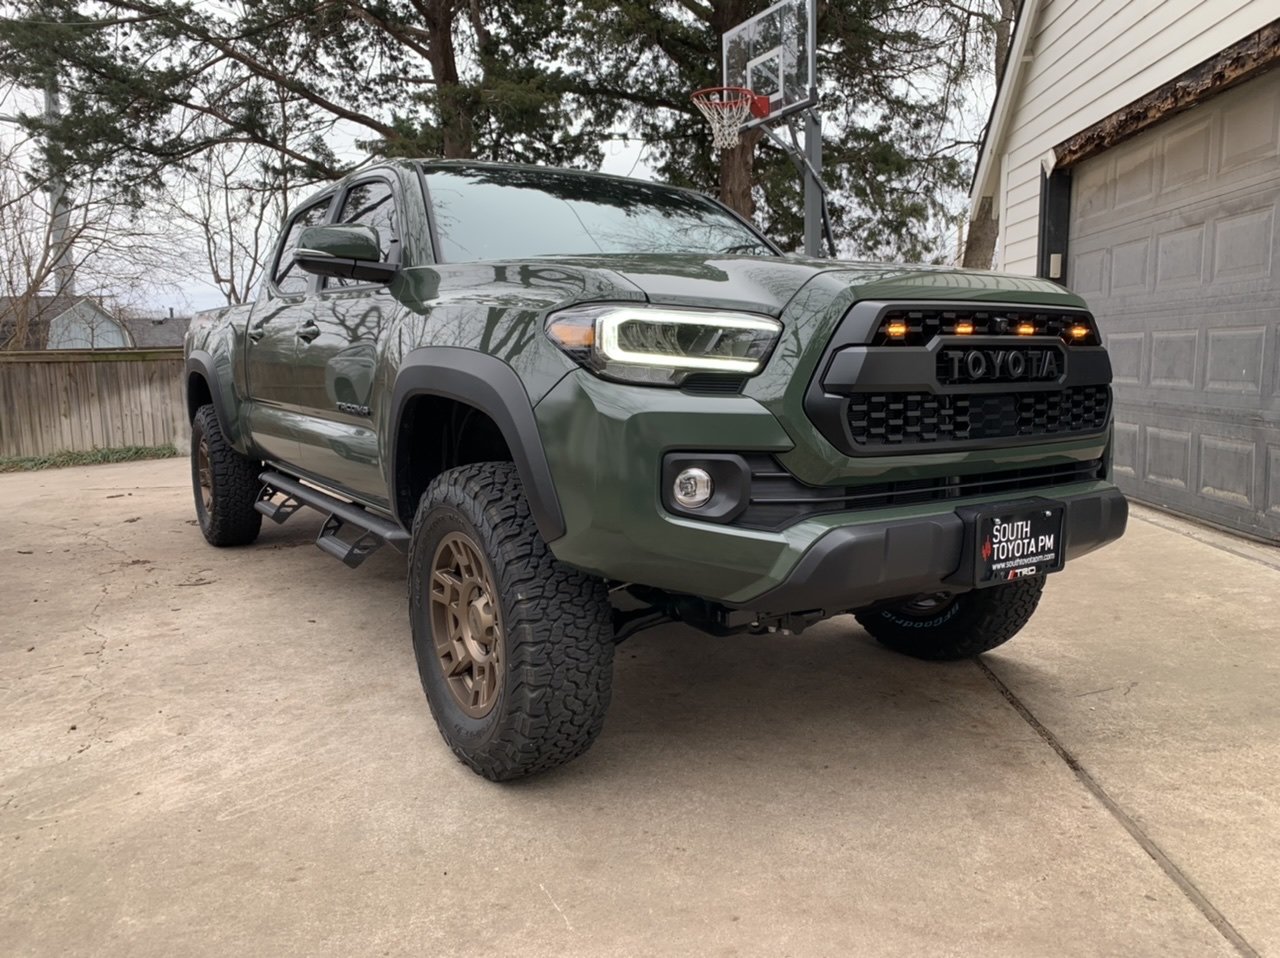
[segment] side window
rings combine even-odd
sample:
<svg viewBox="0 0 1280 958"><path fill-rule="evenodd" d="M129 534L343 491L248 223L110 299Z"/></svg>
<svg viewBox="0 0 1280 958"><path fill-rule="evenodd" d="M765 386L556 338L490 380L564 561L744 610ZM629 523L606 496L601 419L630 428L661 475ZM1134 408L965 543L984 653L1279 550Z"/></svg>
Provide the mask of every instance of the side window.
<svg viewBox="0 0 1280 958"><path fill-rule="evenodd" d="M306 227L324 224L330 200L326 198L296 214L289 224L274 267L273 280L282 294L300 294L306 292L309 276L295 266L292 255L301 231Z"/></svg>
<svg viewBox="0 0 1280 958"><path fill-rule="evenodd" d="M384 262L395 259L399 242L399 230L394 197L390 184L380 179L359 183L351 187L345 195L337 220L340 224L361 224L373 227L378 231L381 248L381 258ZM339 278L327 278L325 288L339 288L366 285L365 281Z"/></svg>

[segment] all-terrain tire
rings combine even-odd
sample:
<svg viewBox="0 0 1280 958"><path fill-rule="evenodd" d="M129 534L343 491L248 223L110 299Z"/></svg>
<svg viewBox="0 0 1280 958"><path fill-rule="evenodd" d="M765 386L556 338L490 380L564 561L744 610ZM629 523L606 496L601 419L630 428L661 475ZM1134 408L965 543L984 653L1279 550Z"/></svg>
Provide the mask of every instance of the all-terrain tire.
<svg viewBox="0 0 1280 958"><path fill-rule="evenodd" d="M611 694L613 652L612 611L604 582L557 561L538 532L514 464L489 462L455 468L438 475L422 496L413 525L408 581L411 628L420 677L432 714L445 741L460 760L489 780L511 780L557 767L586 752L601 730ZM486 633L498 648L497 687L483 703L479 694L464 705L458 681L477 682L462 653L463 680L456 679L460 664L446 665L436 641L434 624L446 622L451 630L468 612L461 599L447 549L473 550L483 567L467 572L473 595L479 595L486 575L495 597L497 630ZM443 569L443 584L433 577Z"/></svg>
<svg viewBox="0 0 1280 958"><path fill-rule="evenodd" d="M1045 584L1044 575L1021 579L1009 584L959 594L931 607L918 601L856 613L857 621L880 643L893 650L916 658L939 661L970 658L991 650L1008 641L1024 627L1036 609Z"/></svg>
<svg viewBox="0 0 1280 958"><path fill-rule="evenodd" d="M196 511L202 533L209 543L218 547L245 545L253 542L259 534L263 516L254 507L260 491L261 463L240 454L226 441L213 405L205 405L198 408L192 424L191 443L191 462Z"/></svg>

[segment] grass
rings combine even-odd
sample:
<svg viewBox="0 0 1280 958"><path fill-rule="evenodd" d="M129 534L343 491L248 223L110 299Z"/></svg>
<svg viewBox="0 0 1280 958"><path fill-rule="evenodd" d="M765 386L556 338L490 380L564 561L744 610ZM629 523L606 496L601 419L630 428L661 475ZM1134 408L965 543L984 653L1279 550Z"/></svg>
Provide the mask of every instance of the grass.
<svg viewBox="0 0 1280 958"><path fill-rule="evenodd" d="M158 446L134 446L86 451L67 451L44 456L30 457L0 457L0 473L28 471L79 466L126 462L177 457L181 454L174 445Z"/></svg>

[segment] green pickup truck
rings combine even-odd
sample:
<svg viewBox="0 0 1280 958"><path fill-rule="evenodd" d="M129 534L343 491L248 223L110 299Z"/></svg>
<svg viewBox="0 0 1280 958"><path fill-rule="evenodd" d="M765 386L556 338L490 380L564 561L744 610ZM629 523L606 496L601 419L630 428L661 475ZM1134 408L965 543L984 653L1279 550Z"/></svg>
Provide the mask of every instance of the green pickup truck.
<svg viewBox="0 0 1280 958"><path fill-rule="evenodd" d="M609 700L614 644L649 626L679 621L712 633L796 631L830 616L852 612L866 631L891 649L930 660L974 656L1009 640L1032 616L1048 574L1124 533L1128 506L1111 481L1111 368L1095 322L1081 301L1048 281L980 272L808 259L783 254L750 224L701 193L586 172L467 162L404 160L369 168L314 195L287 220L256 303L202 315L185 342L195 507L205 539L217 547L252 543L264 517L281 523L305 505L326 516L316 545L353 568L385 543L408 554L409 617L421 682L442 735L459 759L497 781L549 769L582 754L600 731Z"/></svg>

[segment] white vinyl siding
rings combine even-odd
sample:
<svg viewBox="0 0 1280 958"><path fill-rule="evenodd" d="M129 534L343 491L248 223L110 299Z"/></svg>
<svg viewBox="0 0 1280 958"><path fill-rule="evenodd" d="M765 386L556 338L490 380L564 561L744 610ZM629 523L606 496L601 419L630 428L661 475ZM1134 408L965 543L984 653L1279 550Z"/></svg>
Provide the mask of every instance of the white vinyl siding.
<svg viewBox="0 0 1280 958"><path fill-rule="evenodd" d="M47 342L47 349L88 349L119 348L131 345L128 336L122 327L105 313L87 302L82 301L50 321Z"/></svg>
<svg viewBox="0 0 1280 958"><path fill-rule="evenodd" d="M1025 62L1001 146L1006 162L1003 172L1007 194L998 205L1007 216L1001 220L998 267L1012 272L1035 274L1038 231L1040 162L1049 150L1271 22L1277 15L1276 0L1042 0L1030 51L1030 63Z"/></svg>

